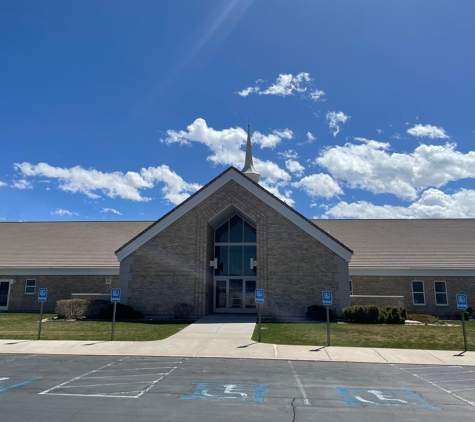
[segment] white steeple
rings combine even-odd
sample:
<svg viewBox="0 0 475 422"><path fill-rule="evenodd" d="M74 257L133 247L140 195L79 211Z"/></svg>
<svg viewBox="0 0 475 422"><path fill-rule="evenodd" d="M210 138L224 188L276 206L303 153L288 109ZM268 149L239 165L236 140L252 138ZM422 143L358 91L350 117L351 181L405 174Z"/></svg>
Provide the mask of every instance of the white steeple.
<svg viewBox="0 0 475 422"><path fill-rule="evenodd" d="M260 174L256 171L253 165L252 151L250 131L250 124L248 124L248 130L246 150L245 163L244 167L242 170L243 173L252 180L257 183L258 182L260 178Z"/></svg>

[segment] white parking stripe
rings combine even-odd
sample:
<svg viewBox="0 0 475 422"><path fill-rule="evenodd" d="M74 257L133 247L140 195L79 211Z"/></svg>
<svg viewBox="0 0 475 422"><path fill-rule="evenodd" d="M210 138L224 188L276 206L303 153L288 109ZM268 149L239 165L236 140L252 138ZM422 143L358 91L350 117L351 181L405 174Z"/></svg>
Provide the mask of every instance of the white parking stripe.
<svg viewBox="0 0 475 422"><path fill-rule="evenodd" d="M305 405L311 405L311 403L309 400L303 385L301 382L299 377L296 371L295 370L293 365L291 361L288 361L289 364L292 370L294 376L296 380L298 386L301 392L303 399Z"/></svg>

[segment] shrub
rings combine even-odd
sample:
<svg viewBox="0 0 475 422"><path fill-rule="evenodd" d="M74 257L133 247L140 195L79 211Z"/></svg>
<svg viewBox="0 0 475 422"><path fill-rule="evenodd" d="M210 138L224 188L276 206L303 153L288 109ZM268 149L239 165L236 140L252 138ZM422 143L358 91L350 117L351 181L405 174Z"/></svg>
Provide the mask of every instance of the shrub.
<svg viewBox="0 0 475 422"><path fill-rule="evenodd" d="M194 306L190 304L186 303L178 303L174 305L173 310L175 319L185 319L190 316L193 310L194 310Z"/></svg>
<svg viewBox="0 0 475 422"><path fill-rule="evenodd" d="M420 322L426 324L435 324L439 322L437 317L431 315L425 314L408 314L407 319Z"/></svg>
<svg viewBox="0 0 475 422"><path fill-rule="evenodd" d="M133 309L133 307L119 303L117 303L116 308L116 320L134 320L143 319L144 317L142 313ZM99 315L99 319L112 320L114 304L109 303L107 307L102 310Z"/></svg>
<svg viewBox="0 0 475 422"><path fill-rule="evenodd" d="M383 308L379 308L375 305L356 305L342 309L342 316L345 322L372 324L378 323L395 324L400 324L404 323L407 315L405 308L399 307L387 306Z"/></svg>
<svg viewBox="0 0 475 422"><path fill-rule="evenodd" d="M326 321L326 308L325 306L317 305L312 305L307 308L306 318L307 320L316 321L322 321L322 322ZM329 311L329 317L332 322L336 320L336 315L332 308Z"/></svg>
<svg viewBox="0 0 475 422"><path fill-rule="evenodd" d="M91 307L92 301L84 299L69 299L65 300L60 300L56 302L55 312L58 314L58 318L65 319L82 319L87 317L90 311L89 310Z"/></svg>

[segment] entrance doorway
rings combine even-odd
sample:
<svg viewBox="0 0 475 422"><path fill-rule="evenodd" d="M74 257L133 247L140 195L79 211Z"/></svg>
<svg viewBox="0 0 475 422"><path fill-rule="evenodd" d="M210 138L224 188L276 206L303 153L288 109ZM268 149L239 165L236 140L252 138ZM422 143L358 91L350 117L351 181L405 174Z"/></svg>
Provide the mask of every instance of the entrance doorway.
<svg viewBox="0 0 475 422"><path fill-rule="evenodd" d="M4 311L8 310L9 296L10 288L10 284L12 280L0 280L0 311Z"/></svg>
<svg viewBox="0 0 475 422"><path fill-rule="evenodd" d="M257 279L256 268L256 229L239 215L234 215L215 230L214 266L215 270L213 302L213 311L217 313L256 313L255 292Z"/></svg>

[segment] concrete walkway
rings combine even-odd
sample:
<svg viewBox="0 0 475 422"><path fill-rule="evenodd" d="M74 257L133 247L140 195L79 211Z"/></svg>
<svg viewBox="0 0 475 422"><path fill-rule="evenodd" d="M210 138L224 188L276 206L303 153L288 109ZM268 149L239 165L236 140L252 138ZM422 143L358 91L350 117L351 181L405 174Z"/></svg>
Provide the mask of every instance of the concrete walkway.
<svg viewBox="0 0 475 422"><path fill-rule="evenodd" d="M22 340L0 340L0 354L60 354L83 355L122 355L232 358L300 360L379 363L443 365L475 365L475 352L400 349L300 346L278 345L253 342L251 338L255 325L255 316L239 315L208 315L174 335L164 340L144 342L130 342L116 341L112 342L88 341L44 341Z"/></svg>

